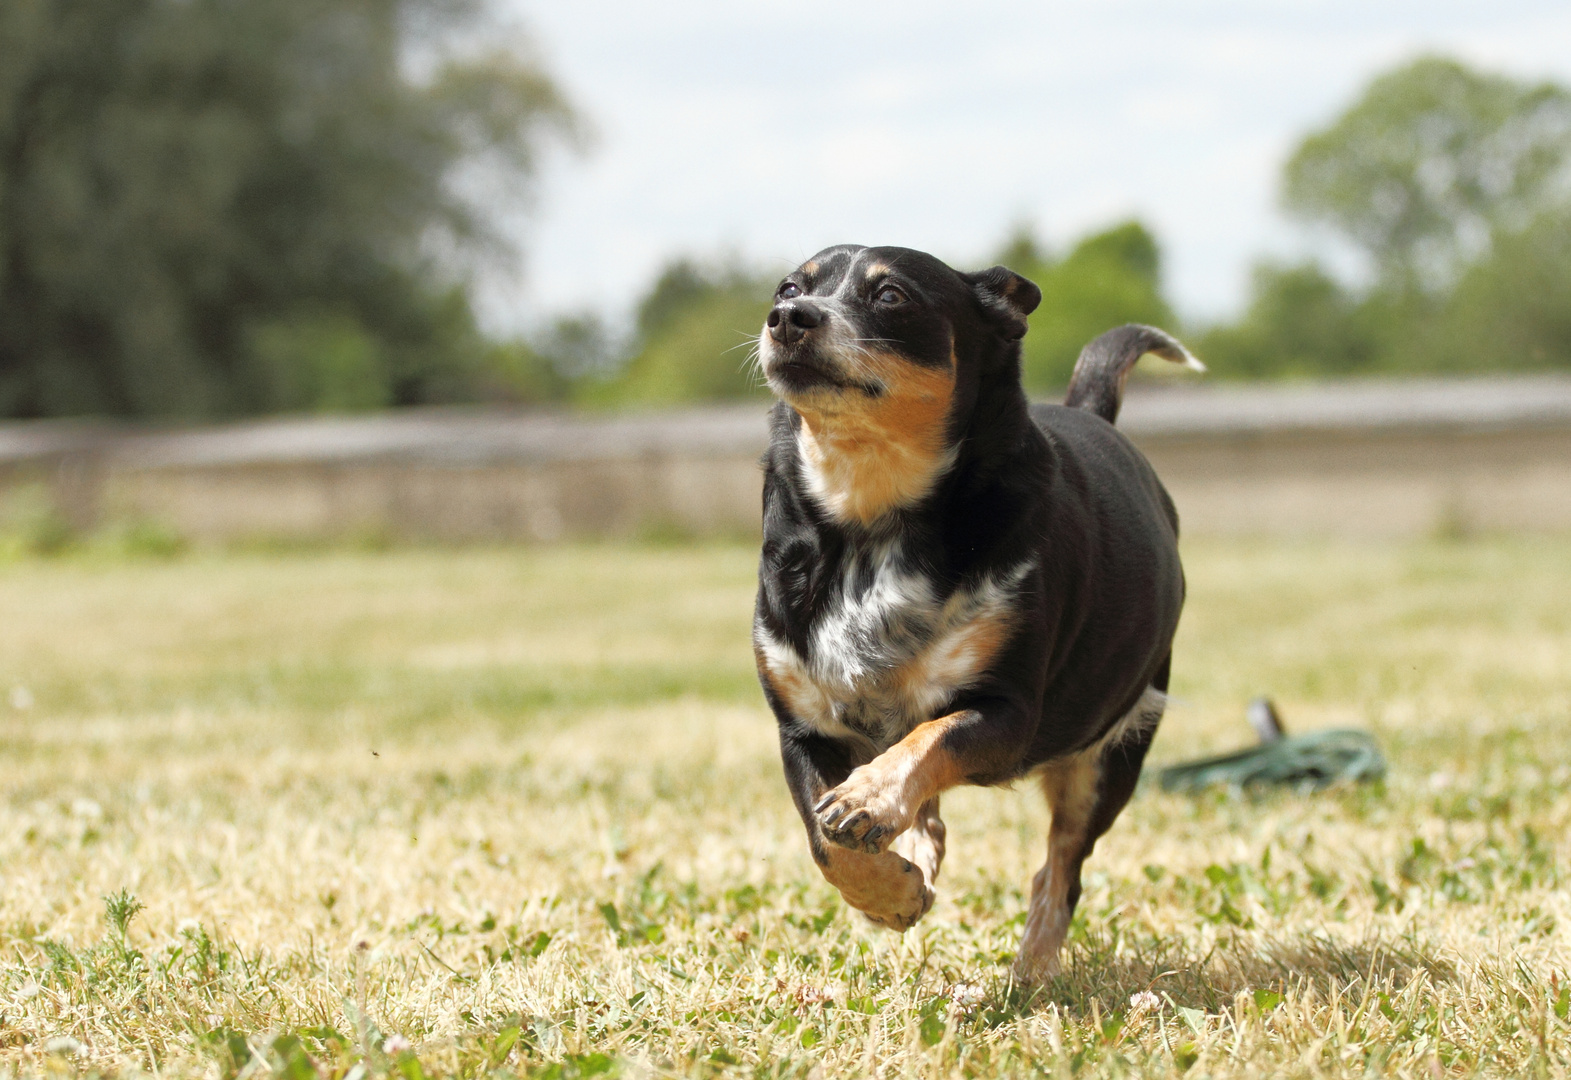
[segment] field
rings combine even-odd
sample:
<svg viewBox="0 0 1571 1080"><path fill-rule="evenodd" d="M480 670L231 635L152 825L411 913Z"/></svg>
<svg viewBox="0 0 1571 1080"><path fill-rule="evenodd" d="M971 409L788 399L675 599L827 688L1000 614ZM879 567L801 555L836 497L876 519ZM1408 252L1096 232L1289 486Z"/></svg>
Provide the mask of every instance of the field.
<svg viewBox="0 0 1571 1080"><path fill-rule="evenodd" d="M742 546L193 554L164 560L88 553L0 563L0 1069L27 1074L463 1076L1014 1076L1018 1075L1571 1076L1571 541L1493 539L1376 546L1204 542L1187 546L1191 599L1176 656L1173 705L1152 755L1157 765L1251 742L1243 707L1257 693L1274 695L1291 730L1357 725L1377 732L1392 764L1387 783L1314 795L1139 794L1092 859L1062 978L1034 993L1007 982L1030 876L1043 856L1046 816L1031 788L946 795L950 851L931 916L903 938L861 923L815 873L784 790L747 643L754 553Z"/></svg>

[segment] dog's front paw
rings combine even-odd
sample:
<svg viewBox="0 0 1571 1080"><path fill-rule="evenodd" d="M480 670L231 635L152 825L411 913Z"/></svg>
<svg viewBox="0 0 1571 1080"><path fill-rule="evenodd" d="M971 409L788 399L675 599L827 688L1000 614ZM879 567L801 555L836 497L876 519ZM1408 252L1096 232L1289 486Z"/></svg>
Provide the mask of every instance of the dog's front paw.
<svg viewBox="0 0 1571 1080"><path fill-rule="evenodd" d="M899 786L888 782L875 763L857 768L843 783L827 792L814 807L817 823L826 839L842 847L873 854L885 851L895 838L910 828L914 820L913 810L903 806Z"/></svg>
<svg viewBox="0 0 1571 1080"><path fill-rule="evenodd" d="M924 893L919 901L905 906L902 910L889 912L862 912L863 916L873 924L901 934L915 925L931 908L935 895L931 888L925 888Z"/></svg>
<svg viewBox="0 0 1571 1080"><path fill-rule="evenodd" d="M919 867L892 852L876 856L865 876L841 886L843 898L874 924L902 933L916 924L932 907L936 894Z"/></svg>

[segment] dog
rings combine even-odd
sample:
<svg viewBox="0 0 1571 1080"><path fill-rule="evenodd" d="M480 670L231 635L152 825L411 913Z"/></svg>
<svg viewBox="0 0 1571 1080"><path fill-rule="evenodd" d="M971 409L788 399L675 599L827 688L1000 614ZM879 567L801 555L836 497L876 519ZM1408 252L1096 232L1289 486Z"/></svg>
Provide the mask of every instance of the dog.
<svg viewBox="0 0 1571 1080"><path fill-rule="evenodd" d="M846 245L825 249L782 280L759 338L759 365L776 398L763 465L763 539L753 638L760 681L777 723L785 775L817 865L846 901L876 923L903 933L929 910L946 845L939 796L956 785L1002 785L1029 775L1039 778L1052 814L1045 865L1036 875L1015 974L1038 983L1060 972L1059 952L1080 894L1080 866L1130 798L1166 701L1171 645L1185 596L1174 505L1145 458L1113 425L1130 367L1147 352L1203 370L1182 345L1160 330L1133 324L1105 333L1081 353L1063 406L1030 407L1021 384L1021 340L1042 294L1035 284L1002 266L965 274L918 250Z"/></svg>

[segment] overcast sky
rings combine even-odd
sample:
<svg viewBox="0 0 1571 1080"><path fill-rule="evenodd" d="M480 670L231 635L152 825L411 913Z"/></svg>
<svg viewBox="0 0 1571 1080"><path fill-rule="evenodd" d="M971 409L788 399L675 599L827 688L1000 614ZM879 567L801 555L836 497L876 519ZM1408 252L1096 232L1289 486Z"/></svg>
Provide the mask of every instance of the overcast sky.
<svg viewBox="0 0 1571 1080"><path fill-rule="evenodd" d="M1275 211L1276 176L1288 151L1305 132L1335 116L1374 74L1427 49L1521 76L1571 79L1571 3L1566 0L1116 0L1033 3L855 0L754 3L693 0L501 0L532 30L543 57L597 132L590 154L551 160L527 231L524 280L489 290L491 321L522 326L558 311L591 308L619 317L670 256L731 254L781 275L824 245L845 242L923 247L959 265L977 266L1023 221L1056 247L1089 230L1136 214L1153 228L1164 248L1167 290L1183 315L1203 319L1229 314L1243 304L1251 261L1266 252L1293 253L1313 244Z"/></svg>

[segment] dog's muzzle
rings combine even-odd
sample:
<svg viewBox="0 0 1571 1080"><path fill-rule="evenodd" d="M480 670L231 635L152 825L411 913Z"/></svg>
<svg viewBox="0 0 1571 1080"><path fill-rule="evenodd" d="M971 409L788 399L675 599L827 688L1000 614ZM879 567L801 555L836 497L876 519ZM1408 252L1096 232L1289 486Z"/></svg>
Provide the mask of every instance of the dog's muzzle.
<svg viewBox="0 0 1571 1080"><path fill-rule="evenodd" d="M807 332L822 325L825 320L825 312L810 302L797 299L778 302L769 313L766 324L770 337L781 345L793 345L806 336Z"/></svg>

